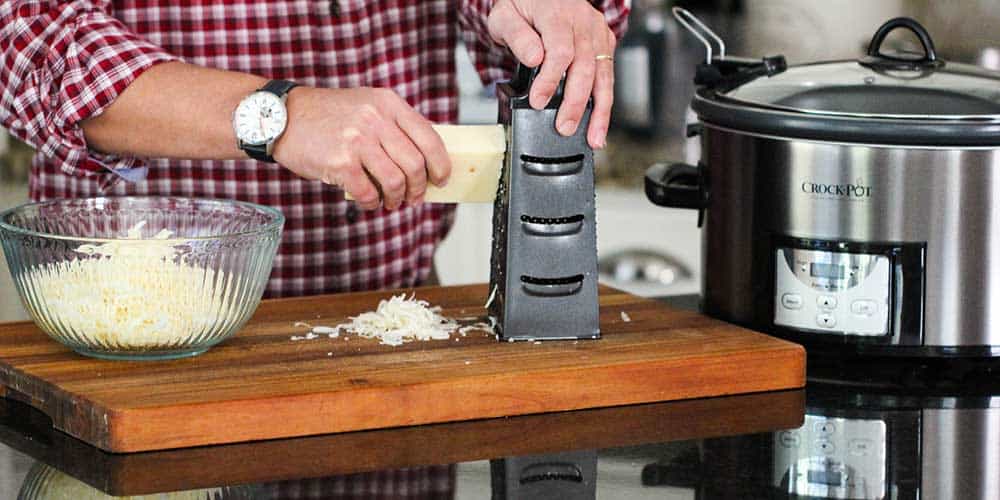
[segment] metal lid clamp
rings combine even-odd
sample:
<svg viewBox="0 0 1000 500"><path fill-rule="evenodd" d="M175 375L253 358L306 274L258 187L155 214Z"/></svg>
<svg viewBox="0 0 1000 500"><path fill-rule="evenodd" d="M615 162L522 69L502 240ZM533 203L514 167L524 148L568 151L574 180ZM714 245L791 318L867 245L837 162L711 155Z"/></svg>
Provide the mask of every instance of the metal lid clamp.
<svg viewBox="0 0 1000 500"><path fill-rule="evenodd" d="M737 87L761 77L770 77L785 71L788 67L786 59L783 55L770 56L757 59L727 56L725 43L719 36L688 10L678 7L672 7L672 13L676 20L706 47L706 59L696 67L694 81L696 85L717 88L723 91Z"/></svg>

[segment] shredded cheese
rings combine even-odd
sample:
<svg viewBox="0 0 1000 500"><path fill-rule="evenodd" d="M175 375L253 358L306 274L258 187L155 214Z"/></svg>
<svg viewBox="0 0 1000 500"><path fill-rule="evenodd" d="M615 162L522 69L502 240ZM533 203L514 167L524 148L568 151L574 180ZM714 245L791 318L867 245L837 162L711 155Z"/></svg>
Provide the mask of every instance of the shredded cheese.
<svg viewBox="0 0 1000 500"><path fill-rule="evenodd" d="M484 308L489 309L490 306L493 302L496 296L498 289L498 285L494 285L489 296L488 297L484 306Z"/></svg>
<svg viewBox="0 0 1000 500"><path fill-rule="evenodd" d="M463 338L473 331L483 331L494 335L494 319L490 317L490 323L478 322L460 327L458 320L440 315L440 306L431 306L428 302L401 294L386 300L381 300L375 311L363 313L350 319L350 321L333 326L311 325L304 322L295 322L293 326L311 328L305 336L291 335L291 341L312 340L326 334L331 339L340 337L342 332L350 332L364 338L377 339L381 344L395 346L414 341L445 340L450 339L452 332L456 332ZM476 317L467 317L460 320L479 319ZM348 341L349 337L345 335L342 340ZM456 337L455 342L461 340Z"/></svg>
<svg viewBox="0 0 1000 500"><path fill-rule="evenodd" d="M236 286L233 275L223 271L175 260L173 244L138 239L145 222L141 222L127 231L127 240L118 240L98 245L82 245L75 250L87 257L42 265L27 271L27 280L35 284L42 306L68 330L84 340L111 349L138 350L182 345L191 338L215 328L219 316L226 316L230 308L240 306L226 301L226 291ZM153 238L163 240L171 237L170 231L162 231Z"/></svg>
<svg viewBox="0 0 1000 500"><path fill-rule="evenodd" d="M394 296L387 300L381 300L374 312L367 312L351 318L351 322L340 325L362 337L378 339L381 344L396 346L415 340L442 340L450 338L450 334L458 328L458 323L439 314L441 308L437 306L431 307L428 302L401 294Z"/></svg>
<svg viewBox="0 0 1000 500"><path fill-rule="evenodd" d="M493 332L493 327L489 324L482 322L478 322L473 324L462 327L458 329L458 333L463 337L466 337L469 332L474 331L487 331L491 333Z"/></svg>

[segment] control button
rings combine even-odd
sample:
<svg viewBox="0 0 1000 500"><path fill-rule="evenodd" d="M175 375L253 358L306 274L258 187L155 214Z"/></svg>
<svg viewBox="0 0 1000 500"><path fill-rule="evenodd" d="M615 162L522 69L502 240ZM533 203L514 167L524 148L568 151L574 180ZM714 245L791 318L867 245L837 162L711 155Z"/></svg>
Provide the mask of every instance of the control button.
<svg viewBox="0 0 1000 500"><path fill-rule="evenodd" d="M800 309L803 304L803 300L801 295L792 293L787 293L782 295L781 300L783 306L788 309Z"/></svg>
<svg viewBox="0 0 1000 500"><path fill-rule="evenodd" d="M871 439L852 439L848 444L848 449L852 455L861 456L868 456L872 454L874 449L874 443Z"/></svg>
<svg viewBox="0 0 1000 500"><path fill-rule="evenodd" d="M829 455L835 453L836 448L833 442L825 439L820 439L814 443L814 447L816 452L825 454Z"/></svg>
<svg viewBox="0 0 1000 500"><path fill-rule="evenodd" d="M877 312L878 308L877 303L871 300L856 300L851 305L851 310L855 315L864 316L872 316Z"/></svg>
<svg viewBox="0 0 1000 500"><path fill-rule="evenodd" d="M829 328L834 328L836 325L836 320L834 316L829 314L819 314L816 318L816 322L820 327Z"/></svg>
<svg viewBox="0 0 1000 500"><path fill-rule="evenodd" d="M814 423L813 429L817 434L825 436L831 435L836 432L836 427L834 423L830 421L820 421Z"/></svg>
<svg viewBox="0 0 1000 500"><path fill-rule="evenodd" d="M837 300L834 296L825 295L817 298L817 304L820 308L827 309L835 309L837 306Z"/></svg>
<svg viewBox="0 0 1000 500"><path fill-rule="evenodd" d="M784 431L779 434L779 441L780 445L786 448L798 448L801 442L801 439L798 433L793 431Z"/></svg>

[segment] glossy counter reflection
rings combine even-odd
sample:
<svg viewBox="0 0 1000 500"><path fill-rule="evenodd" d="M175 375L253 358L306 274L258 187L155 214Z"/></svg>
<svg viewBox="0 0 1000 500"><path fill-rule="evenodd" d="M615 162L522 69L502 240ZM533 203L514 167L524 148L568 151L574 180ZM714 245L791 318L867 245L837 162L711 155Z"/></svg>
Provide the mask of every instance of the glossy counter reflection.
<svg viewBox="0 0 1000 500"><path fill-rule="evenodd" d="M800 428L762 434L708 439L700 443L697 453L681 457L648 470L644 478L648 483L692 488L699 498L796 499L993 500L1000 498L1000 397L993 395L998 381L990 372L987 380L968 379L969 385L961 394L951 394L933 389L910 388L901 391L887 383L859 387L841 383L813 382L808 386L805 422Z"/></svg>
<svg viewBox="0 0 1000 500"><path fill-rule="evenodd" d="M804 394L800 390L654 404L362 432L306 438L134 454L109 454L52 429L47 417L23 404L0 400L0 443L50 466L106 494L119 496L184 491L232 485L265 484L261 498L301 498L285 492L295 488L275 488L274 482L335 477L311 481L316 485L337 484L336 477L355 474L389 474L382 471L564 452L599 450L601 456L629 455L631 448L650 448L642 457L660 456L659 446L666 442L762 432L797 427L803 422ZM650 459L629 460L624 485L641 489L642 466ZM304 498L357 498L332 491ZM379 498L444 498L437 493L426 496L391 496ZM473 489L485 486L479 477ZM484 498L472 492L465 498ZM450 497L463 497L452 489Z"/></svg>

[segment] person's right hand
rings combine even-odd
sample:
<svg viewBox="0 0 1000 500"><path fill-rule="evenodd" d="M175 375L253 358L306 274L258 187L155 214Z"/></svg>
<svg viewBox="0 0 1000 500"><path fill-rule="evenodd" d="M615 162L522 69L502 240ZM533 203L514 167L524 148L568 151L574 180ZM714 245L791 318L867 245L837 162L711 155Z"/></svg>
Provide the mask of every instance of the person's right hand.
<svg viewBox="0 0 1000 500"><path fill-rule="evenodd" d="M275 145L273 156L277 162L302 177L340 186L353 197L362 209L374 209L381 205L390 210L398 208L403 202L414 204L422 202L428 180L438 186L444 186L451 170L450 161L443 143L428 121L392 90L377 88L329 89L296 86L289 94L287 104L289 118L287 128Z"/></svg>

